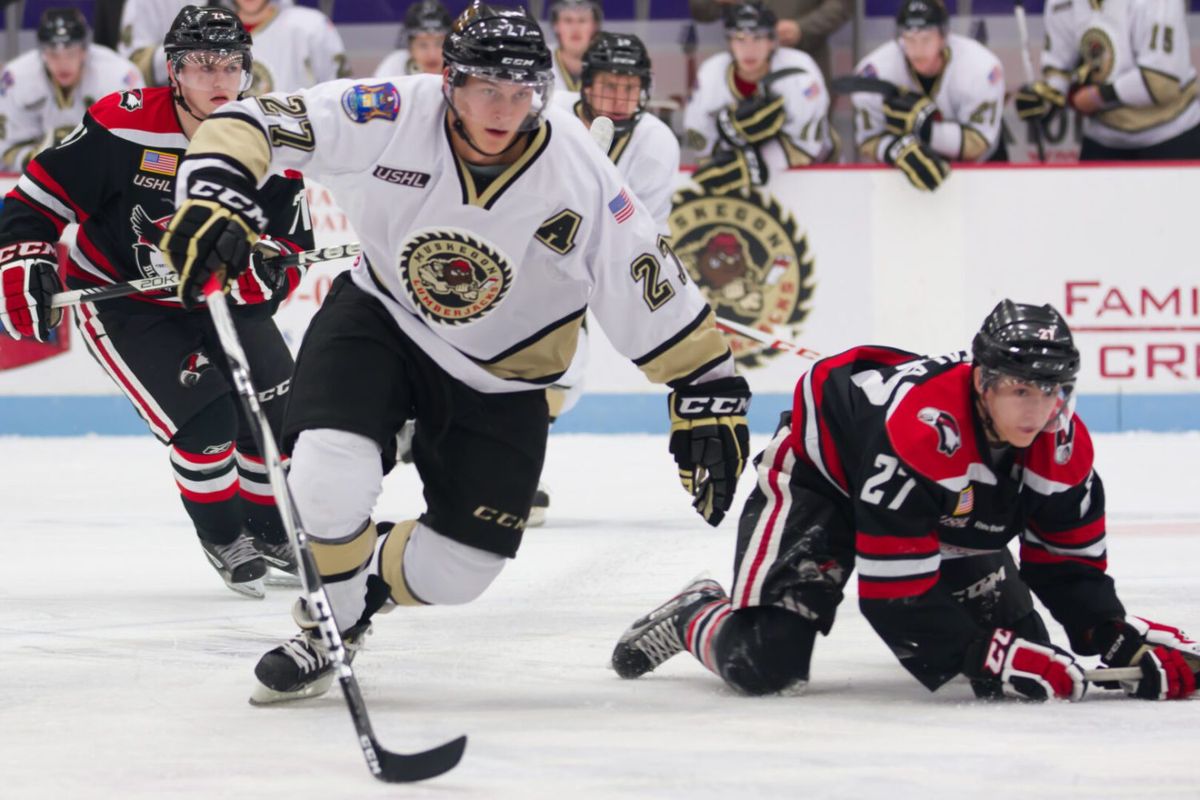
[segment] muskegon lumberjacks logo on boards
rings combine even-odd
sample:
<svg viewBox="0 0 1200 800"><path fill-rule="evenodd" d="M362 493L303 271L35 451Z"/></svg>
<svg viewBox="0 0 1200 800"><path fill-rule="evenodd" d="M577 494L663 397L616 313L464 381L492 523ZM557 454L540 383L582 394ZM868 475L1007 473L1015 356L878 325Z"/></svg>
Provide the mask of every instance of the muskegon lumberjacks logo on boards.
<svg viewBox="0 0 1200 800"><path fill-rule="evenodd" d="M718 315L778 336L800 337L800 325L808 315L813 289L813 263L805 234L800 233L793 215L777 201L754 189L745 197L739 194L711 195L689 187L678 191L673 198L673 208L669 218L673 249ZM734 335L728 341L738 363L747 367L758 366L779 352Z"/></svg>
<svg viewBox="0 0 1200 800"><path fill-rule="evenodd" d="M413 302L428 319L442 324L459 325L480 319L502 301L512 284L512 271L509 260L499 249L480 238L460 229L442 228L420 232L410 237L402 247L399 265L402 279Z"/></svg>

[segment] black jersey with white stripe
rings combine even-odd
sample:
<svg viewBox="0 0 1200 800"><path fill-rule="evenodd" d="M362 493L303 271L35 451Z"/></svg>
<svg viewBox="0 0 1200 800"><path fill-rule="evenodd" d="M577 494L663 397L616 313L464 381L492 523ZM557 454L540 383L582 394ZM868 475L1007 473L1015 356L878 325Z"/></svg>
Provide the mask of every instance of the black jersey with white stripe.
<svg viewBox="0 0 1200 800"><path fill-rule="evenodd" d="M80 224L67 266L67 281L74 289L170 274L157 247L158 238L173 213L176 173L188 141L181 128L169 88L149 88L111 94L89 108L81 124L56 147L39 153L31 162L0 210L0 246L19 241L58 241L68 223ZM313 248L313 236L305 207L303 181L299 173L269 178L260 195L269 222L265 233L291 253ZM179 306L172 292L165 291L110 302L135 302Z"/></svg>
<svg viewBox="0 0 1200 800"><path fill-rule="evenodd" d="M989 448L976 403L968 353L926 358L887 348L862 346L818 362L796 386L792 423L796 477L841 502L854 521L860 605L866 617L911 672L932 689L961 672L968 643L985 634L938 582L942 561L998 551L1019 537L1022 577L1069 634L1075 652L1090 653L1086 632L1097 623L1124 616L1107 567L1103 484L1093 468L1093 446L1085 424L1076 416L1065 431L1042 432L1028 448Z"/></svg>

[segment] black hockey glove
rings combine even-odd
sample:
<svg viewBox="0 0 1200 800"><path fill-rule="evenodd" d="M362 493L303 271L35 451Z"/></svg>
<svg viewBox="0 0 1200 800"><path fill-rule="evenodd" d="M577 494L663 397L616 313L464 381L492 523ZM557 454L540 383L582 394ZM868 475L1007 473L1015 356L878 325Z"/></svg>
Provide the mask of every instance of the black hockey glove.
<svg viewBox="0 0 1200 800"><path fill-rule="evenodd" d="M707 194L721 195L737 192L747 194L752 186L759 186L766 183L768 176L767 168L755 148L750 147L733 151L722 149L717 150L711 157L700 162L693 174L693 179Z"/></svg>
<svg viewBox="0 0 1200 800"><path fill-rule="evenodd" d="M1040 122L1048 120L1051 116L1065 107L1065 99L1064 95L1045 82L1039 81L1034 83L1021 86L1014 97L1014 103L1018 117L1022 120Z"/></svg>
<svg viewBox="0 0 1200 800"><path fill-rule="evenodd" d="M883 107L886 131L896 137L902 137L910 133L914 135L924 144L929 145L931 138L933 125L938 109L927 96L910 91L906 91L883 100Z"/></svg>
<svg viewBox="0 0 1200 800"><path fill-rule="evenodd" d="M159 245L167 264L178 273L180 280L178 295L186 308L192 308L201 300L203 287L213 275L219 275L224 285L242 273L249 264L251 248L257 241L266 223L265 215L255 199L255 190L248 182L222 170L207 170L191 177L187 198L179 207L171 219Z"/></svg>
<svg viewBox="0 0 1200 800"><path fill-rule="evenodd" d="M62 317L62 309L52 309L50 305L52 294L63 291L58 274L58 265L53 245L45 242L18 242L0 248L0 324L14 339L33 338L40 342L46 341L50 330L58 325Z"/></svg>
<svg viewBox="0 0 1200 800"><path fill-rule="evenodd" d="M749 449L749 434L746 416L750 400L750 390L744 378L736 376L678 388L669 395L669 408L671 427L669 449L677 464L681 483L693 498L693 506L710 525L718 525L732 504L738 478L745 465Z"/></svg>
<svg viewBox="0 0 1200 800"><path fill-rule="evenodd" d="M909 134L895 140L885 151L885 162L901 170L913 186L922 191L934 191L944 182L950 171L949 163L935 153L926 145L922 143L913 135Z"/></svg>
<svg viewBox="0 0 1200 800"><path fill-rule="evenodd" d="M1085 695L1087 685L1083 671L1070 653L1051 644L1042 644L1019 638L1011 630L996 628L990 637L978 640L968 648L963 671L970 678L977 696L992 699L1004 697L1041 701L1053 698L1077 701Z"/></svg>
<svg viewBox="0 0 1200 800"><path fill-rule="evenodd" d="M1143 676L1140 680L1123 682L1119 685L1129 696L1152 700L1185 699L1196 692L1196 670L1200 668L1200 643L1191 640L1179 629L1131 616L1125 621L1112 621L1096 627L1092 634L1092 642L1099 651L1102 663L1111 667L1135 666L1141 668ZM1100 682L1104 687L1111 684Z"/></svg>
<svg viewBox="0 0 1200 800"><path fill-rule="evenodd" d="M778 135L782 128L786 118L783 96L771 97L757 95L720 110L717 116L717 125L720 136L735 147L739 148L764 142Z"/></svg>

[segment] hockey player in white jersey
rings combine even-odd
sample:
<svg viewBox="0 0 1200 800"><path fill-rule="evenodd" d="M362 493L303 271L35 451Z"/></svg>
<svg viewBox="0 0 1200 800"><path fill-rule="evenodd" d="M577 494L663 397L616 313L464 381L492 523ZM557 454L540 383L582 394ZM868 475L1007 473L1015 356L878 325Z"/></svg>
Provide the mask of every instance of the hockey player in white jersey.
<svg viewBox="0 0 1200 800"><path fill-rule="evenodd" d="M749 445L745 416L750 393L702 295L690 281L645 206L625 187L619 173L569 112L547 103L552 89L551 56L535 20L522 10L475 4L457 19L446 41L444 76L416 75L376 84L336 81L290 95L277 94L231 104L202 125L180 168L178 206L162 244L181 279L180 296L190 306L211 276L229 280L259 231L256 185L268 174L297 169L328 187L364 243L362 260L336 280L305 336L291 388L282 446L292 454L289 482L338 624L352 643L360 639L374 612L385 606L466 603L480 595L518 549L543 460L549 419L545 391L568 367L589 305L615 345L653 381L672 386L670 449L697 511L715 525L729 508ZM259 702L317 694L331 683L330 663L312 621L298 608L302 634L263 656L256 669ZM376 524L371 517L399 427L410 417L417 420L414 456L428 506L418 521Z"/></svg>
<svg viewBox="0 0 1200 800"><path fill-rule="evenodd" d="M904 0L896 15L896 38L875 49L856 66L856 75L888 82L900 91L890 95L861 92L853 94L856 145L863 160L896 166L918 190L933 191L947 178L951 162L1007 162L1007 153L1000 133L1005 90L1004 71L998 58L983 45L971 39L947 31L948 15L940 0Z"/></svg>
<svg viewBox="0 0 1200 800"><path fill-rule="evenodd" d="M142 86L141 76L134 65L108 48L89 42L90 30L81 12L68 8L50 8L41 15L37 31L38 47L12 60L0 75L0 156L4 170L20 172L37 153L58 143L80 123L86 110L99 99L113 92Z"/></svg>
<svg viewBox="0 0 1200 800"><path fill-rule="evenodd" d="M401 36L402 47L392 52L381 61L375 72L375 77L391 77L417 73L440 74L444 66L442 55L444 39L453 20L443 4L437 0L420 0L409 7L405 15Z"/></svg>
<svg viewBox="0 0 1200 800"><path fill-rule="evenodd" d="M1192 63L1185 4L1172 0L1106 0L1102 3L1068 0L1048 5L1044 17L1046 44L1042 57L1044 80L1022 87L1014 100L1020 117L1041 122L1069 104L1083 116L1080 161L1200 159L1200 105L1197 101L1196 71Z"/></svg>
<svg viewBox="0 0 1200 800"><path fill-rule="evenodd" d="M234 0L234 10L253 37L254 81L247 94L256 96L276 91L292 91L350 75L342 39L329 18L315 9L283 4L276 0Z"/></svg>
<svg viewBox="0 0 1200 800"><path fill-rule="evenodd" d="M579 92L581 88L582 63L583 55L592 39L599 32L603 19L602 3L593 0L552 0L549 9L552 27L559 44L553 54L553 72L555 89L561 91Z"/></svg>
<svg viewBox="0 0 1200 800"><path fill-rule="evenodd" d="M724 22L729 51L712 56L699 67L697 87L685 110L686 145L709 157L698 164L693 180L712 192L723 193L766 183L771 171L836 160L836 148L828 121L829 96L820 70L809 54L789 48L779 48L776 38L776 14L760 2L746 2L726 7Z"/></svg>

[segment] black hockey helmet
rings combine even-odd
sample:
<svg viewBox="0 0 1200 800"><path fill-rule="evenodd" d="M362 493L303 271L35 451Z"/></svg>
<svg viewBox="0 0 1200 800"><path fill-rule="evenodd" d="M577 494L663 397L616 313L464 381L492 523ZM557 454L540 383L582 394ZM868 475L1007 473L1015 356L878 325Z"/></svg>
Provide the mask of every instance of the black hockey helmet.
<svg viewBox="0 0 1200 800"><path fill-rule="evenodd" d="M476 2L465 10L453 23L443 45L444 59L457 86L470 74L484 75L495 79L526 82L552 81L552 57L541 30L536 21L522 8L514 8ZM460 75L452 74L457 67Z"/></svg>
<svg viewBox="0 0 1200 800"><path fill-rule="evenodd" d="M914 31L931 28L936 28L945 33L948 22L948 13L941 0L903 0L896 14L896 25L898 34L908 31Z"/></svg>
<svg viewBox="0 0 1200 800"><path fill-rule="evenodd" d="M570 9L582 9L591 10L598 25L603 22L603 11L602 4L593 0L553 0L549 6L549 14L552 25L558 22L558 15L560 11Z"/></svg>
<svg viewBox="0 0 1200 800"><path fill-rule="evenodd" d="M637 109L629 118L613 120L616 131L623 133L633 127L648 102L652 71L650 57L644 44L636 35L607 32L599 32L592 39L582 58L581 85L586 89L591 87L597 73L603 72L635 76L640 79L641 91ZM588 117L593 119L596 115L590 104L587 92L581 92L581 99Z"/></svg>
<svg viewBox="0 0 1200 800"><path fill-rule="evenodd" d="M447 34L454 20L446 8L439 0L420 0L409 7L405 14L403 26L405 40L410 42L413 35L422 33Z"/></svg>
<svg viewBox="0 0 1200 800"><path fill-rule="evenodd" d="M167 59L177 76L184 58L190 53L201 52L212 52L223 56L241 55L243 81L239 92L245 92L252 82L252 71L251 38L240 19L233 11L220 7L201 7L189 5L181 9L172 23L164 39L164 48ZM172 78L171 83L175 100L185 111L195 116L189 107L176 80Z"/></svg>
<svg viewBox="0 0 1200 800"><path fill-rule="evenodd" d="M1006 298L998 304L987 317L972 343L973 362L985 369L985 382L989 374L1015 377L1044 387L1073 385L1080 367L1080 355L1066 321L1057 310L1048 304L1041 306L1016 303Z"/></svg>
<svg viewBox="0 0 1200 800"><path fill-rule="evenodd" d="M48 8L41 14L36 34L39 47L53 47L85 43L89 37L90 30L84 15L76 8Z"/></svg>
<svg viewBox="0 0 1200 800"><path fill-rule="evenodd" d="M757 0L751 2L744 2L734 5L726 5L723 14L724 29L727 35L743 32L748 33L767 33L774 38L778 19L776 13L761 2Z"/></svg>

